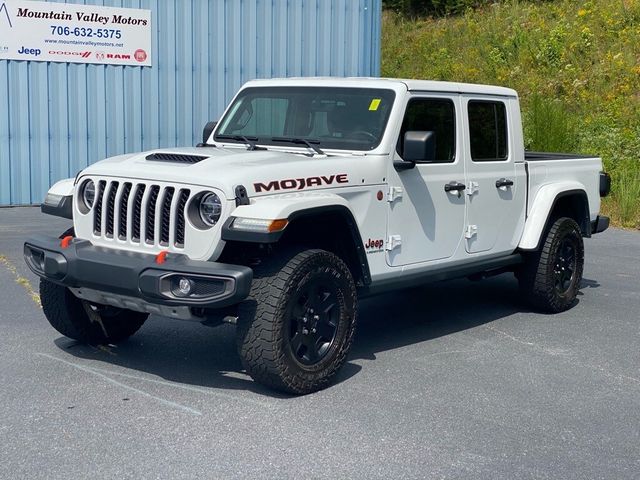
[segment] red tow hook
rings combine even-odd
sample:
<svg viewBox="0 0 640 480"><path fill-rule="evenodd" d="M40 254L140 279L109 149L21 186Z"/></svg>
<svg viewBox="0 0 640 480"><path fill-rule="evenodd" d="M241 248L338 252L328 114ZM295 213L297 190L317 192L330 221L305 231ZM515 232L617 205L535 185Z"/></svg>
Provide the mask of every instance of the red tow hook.
<svg viewBox="0 0 640 480"><path fill-rule="evenodd" d="M68 235L63 238L60 243L61 248L64 249L68 248L74 237L70 235Z"/></svg>
<svg viewBox="0 0 640 480"><path fill-rule="evenodd" d="M158 253L155 259L155 263L157 264L161 264L165 263L166 259L167 256L169 252L167 251L162 251Z"/></svg>

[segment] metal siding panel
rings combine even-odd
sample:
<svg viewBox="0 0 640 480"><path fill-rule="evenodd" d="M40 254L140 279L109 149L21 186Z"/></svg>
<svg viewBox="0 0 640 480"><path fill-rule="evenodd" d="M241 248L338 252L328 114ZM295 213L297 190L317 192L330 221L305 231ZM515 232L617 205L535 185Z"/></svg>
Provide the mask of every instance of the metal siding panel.
<svg viewBox="0 0 640 480"><path fill-rule="evenodd" d="M68 70L67 100L68 118L68 129L69 137L67 157L67 170L69 178L73 176L87 165L87 124L85 120L87 111L87 71L85 65L79 64L70 64Z"/></svg>
<svg viewBox="0 0 640 480"><path fill-rule="evenodd" d="M48 117L50 128L49 150L50 154L49 167L49 175L52 183L69 176L68 159L69 130L68 127L68 107L67 103L68 93L67 64L57 64L49 63L49 70L48 95L48 105L42 105L38 107L48 109ZM35 105L31 108L37 108Z"/></svg>
<svg viewBox="0 0 640 480"><path fill-rule="evenodd" d="M226 0L214 1L211 5L211 17L215 25L213 29L215 34L211 36L211 43L209 43L211 64L211 78L210 83L213 90L212 107L214 114L212 118L217 119L224 109L226 102L225 90L226 76L226 59L225 57L227 48L226 41L227 22L225 20Z"/></svg>
<svg viewBox="0 0 640 480"><path fill-rule="evenodd" d="M171 147L177 145L176 112L176 41L175 3L172 7L158 10L158 18L159 33L158 40L158 63L157 72L159 79L159 108L160 128L159 147Z"/></svg>
<svg viewBox="0 0 640 480"><path fill-rule="evenodd" d="M320 51L319 57L317 61L317 71L319 75L331 75L332 51L332 46L331 41L333 20L332 22L331 12L333 8L333 2L319 1L318 6L317 20L318 24L318 32L316 41L319 47Z"/></svg>
<svg viewBox="0 0 640 480"><path fill-rule="evenodd" d="M195 2L193 5L192 15L193 33L192 37L193 61L193 81L192 86L193 90L192 105L194 121L193 143L196 144L201 141L201 130L204 126L206 122L210 120L209 116L210 100L210 86L208 85L209 71L210 66L209 61L209 51L208 46L210 41L209 18L209 3L201 2Z"/></svg>
<svg viewBox="0 0 640 480"><path fill-rule="evenodd" d="M286 2L275 0L272 6L272 31L273 35L271 44L273 53L272 76L277 77L288 77L288 72L286 63L287 55L287 42L288 24L286 10Z"/></svg>
<svg viewBox="0 0 640 480"><path fill-rule="evenodd" d="M297 77L302 75L301 63L303 35L302 14L303 2L290 2L287 11L287 55L287 66L288 76L293 76Z"/></svg>
<svg viewBox="0 0 640 480"><path fill-rule="evenodd" d="M126 129L124 150L129 152L142 150L143 127L142 122L142 96L141 94L142 82L141 76L143 67L128 67L123 69L125 126ZM140 0L123 0L122 6L129 8L142 8Z"/></svg>
<svg viewBox="0 0 640 480"><path fill-rule="evenodd" d="M241 85L240 73L242 62L242 35L243 31L242 18L242 0L228 0L225 2L226 34L226 43L224 52L225 58L225 78L224 97L228 99L236 92Z"/></svg>
<svg viewBox="0 0 640 480"><path fill-rule="evenodd" d="M193 92L193 59L192 40L193 30L191 25L192 15L190 2L176 3L175 21L176 25L176 32L184 32L184 35L176 34L176 61L175 65L176 79L176 145L194 145L193 138L194 131L192 102Z"/></svg>
<svg viewBox="0 0 640 480"><path fill-rule="evenodd" d="M106 125L106 115L107 105L105 83L105 66L99 65L89 65L87 68L87 120L89 135L88 156L87 163L93 163L106 156L107 148Z"/></svg>
<svg viewBox="0 0 640 480"><path fill-rule="evenodd" d="M201 130L206 121L218 119L228 101L242 84L249 79L306 75L379 75L381 0L83 0L84 4L151 9L152 13L152 47L153 67L117 66L9 61L0 59L0 205L40 203L51 183L74 175L80 169L107 156L166 146L191 145L200 140Z"/></svg>
<svg viewBox="0 0 640 480"><path fill-rule="evenodd" d="M270 42L271 34L271 4L270 0L257 0L256 5L256 78L267 78L271 76L271 55L272 55Z"/></svg>
<svg viewBox="0 0 640 480"><path fill-rule="evenodd" d="M159 72L157 67L159 62L159 45L158 43L160 27L158 20L158 0L142 0L139 7L152 10L152 54L154 68L141 68L141 91L137 92L141 99L141 122L142 136L141 140L142 150L146 150L158 147L160 143L159 86Z"/></svg>
<svg viewBox="0 0 640 480"><path fill-rule="evenodd" d="M0 109L0 205L7 205L13 203L11 193L11 162L10 137L12 132L9 111L11 101L9 88L10 84L8 70L8 62L0 61L0 99L4 99Z"/></svg>
<svg viewBox="0 0 640 480"><path fill-rule="evenodd" d="M372 62L370 74L372 76L380 76L381 35L382 0L373 0L374 6L371 27L373 33L372 38L370 54L370 58L372 58Z"/></svg>
<svg viewBox="0 0 640 480"><path fill-rule="evenodd" d="M301 74L304 76L310 76L316 74L317 62L317 51L322 46L317 44L317 28L318 24L317 17L317 0L311 0L306 2L303 10L302 27L304 34L302 48L302 70Z"/></svg>
<svg viewBox="0 0 640 480"><path fill-rule="evenodd" d="M257 58L256 54L258 46L256 41L257 37L257 20L256 16L257 8L257 0L243 0L242 19L243 30L242 41L242 61L240 67L240 79L241 85L250 79L256 78L257 62Z"/></svg>
<svg viewBox="0 0 640 480"><path fill-rule="evenodd" d="M10 64L9 69L10 95L15 102L9 108L9 120L12 131L9 142L11 154L10 160L12 164L11 169L11 189L16 204L30 204L30 162L29 139L29 120L28 115L29 107L27 71L28 67L27 62L20 61Z"/></svg>

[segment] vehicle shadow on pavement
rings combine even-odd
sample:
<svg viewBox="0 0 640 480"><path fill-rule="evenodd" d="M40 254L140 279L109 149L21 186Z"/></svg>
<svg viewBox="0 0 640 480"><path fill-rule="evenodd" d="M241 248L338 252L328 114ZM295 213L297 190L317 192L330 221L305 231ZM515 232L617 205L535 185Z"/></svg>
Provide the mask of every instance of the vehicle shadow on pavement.
<svg viewBox="0 0 640 480"><path fill-rule="evenodd" d="M511 273L479 281L460 280L430 284L412 289L363 300L360 310L360 324L351 357L367 359L376 359L375 354L381 352L435 339L486 324L513 314L532 311L519 295L517 282Z"/></svg>
<svg viewBox="0 0 640 480"><path fill-rule="evenodd" d="M424 342L489 323L511 315L531 311L519 295L516 281L512 275L507 274L477 282L461 280L431 284L416 288L363 299L360 306L358 329L348 362L339 373L334 384L347 380L358 373L362 367L352 361L359 359L375 360L377 353ZM116 346L90 347L60 336L54 343L65 352L79 358L96 361L156 376L168 381L205 388L248 390L258 394L281 398L290 398L286 395L280 395L254 382L244 372L235 348L235 327L227 324L212 328L204 327L199 324L152 316L137 334L127 341ZM585 280L583 287L596 288L600 284L591 280Z"/></svg>

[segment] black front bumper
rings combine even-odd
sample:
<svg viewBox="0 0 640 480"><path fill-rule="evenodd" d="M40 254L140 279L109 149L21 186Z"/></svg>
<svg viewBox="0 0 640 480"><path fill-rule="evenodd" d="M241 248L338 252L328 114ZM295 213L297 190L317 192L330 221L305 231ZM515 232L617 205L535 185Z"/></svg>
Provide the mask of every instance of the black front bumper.
<svg viewBox="0 0 640 480"><path fill-rule="evenodd" d="M169 253L163 263L156 263L157 256L95 246L88 241L74 239L65 249L57 237L36 236L24 243L24 255L26 263L34 273L55 283L74 288L87 288L123 296L140 298L150 303L173 306L191 306L205 308L219 308L235 304L246 298L250 290L253 274L249 267L191 260L184 255ZM187 278L193 287L193 292L186 296L176 288L181 278Z"/></svg>

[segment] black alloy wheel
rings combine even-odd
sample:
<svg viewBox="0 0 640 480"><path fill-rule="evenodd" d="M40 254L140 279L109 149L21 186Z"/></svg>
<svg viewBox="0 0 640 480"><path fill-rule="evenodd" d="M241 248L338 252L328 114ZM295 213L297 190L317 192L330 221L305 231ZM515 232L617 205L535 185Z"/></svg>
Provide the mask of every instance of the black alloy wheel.
<svg viewBox="0 0 640 480"><path fill-rule="evenodd" d="M303 365L308 366L316 364L322 360L331 349L335 342L340 313L338 294L336 287L330 283L330 278L316 277L307 282L297 293L292 300L290 308L287 314L288 328L288 346L292 357Z"/></svg>
<svg viewBox="0 0 640 480"><path fill-rule="evenodd" d="M555 284L555 288L558 294L562 295L566 294L572 284L577 265L576 249L574 243L571 238L564 238L558 249L554 268Z"/></svg>

